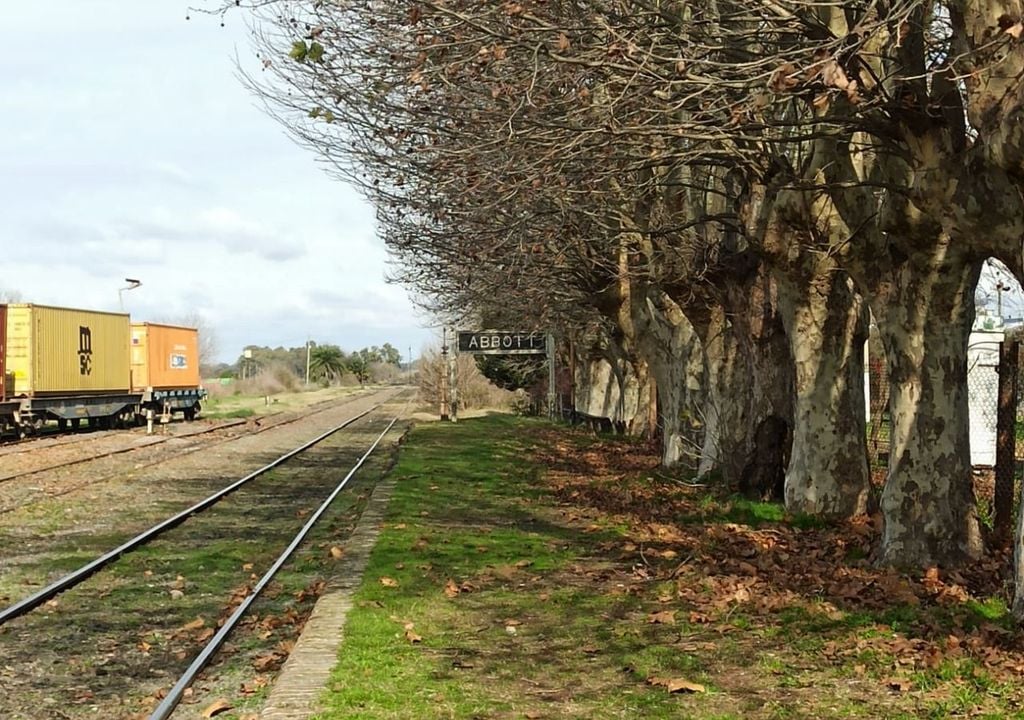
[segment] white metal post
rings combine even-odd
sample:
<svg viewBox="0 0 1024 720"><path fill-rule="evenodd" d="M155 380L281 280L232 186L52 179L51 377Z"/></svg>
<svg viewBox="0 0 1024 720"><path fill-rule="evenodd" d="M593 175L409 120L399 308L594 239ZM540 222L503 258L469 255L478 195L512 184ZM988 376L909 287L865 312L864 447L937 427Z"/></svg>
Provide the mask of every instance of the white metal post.
<svg viewBox="0 0 1024 720"><path fill-rule="evenodd" d="M310 380L310 346L311 342L309 338L307 338L306 345L306 356L305 379L305 385L308 387Z"/></svg>
<svg viewBox="0 0 1024 720"><path fill-rule="evenodd" d="M548 357L548 414L550 420L554 420L556 413L556 378L555 341L553 333L548 333L546 340L546 349Z"/></svg>
<svg viewBox="0 0 1024 720"><path fill-rule="evenodd" d="M448 381L448 372L449 374L448 364L447 328L442 328L441 373L440 386L440 418L443 422L449 419Z"/></svg>

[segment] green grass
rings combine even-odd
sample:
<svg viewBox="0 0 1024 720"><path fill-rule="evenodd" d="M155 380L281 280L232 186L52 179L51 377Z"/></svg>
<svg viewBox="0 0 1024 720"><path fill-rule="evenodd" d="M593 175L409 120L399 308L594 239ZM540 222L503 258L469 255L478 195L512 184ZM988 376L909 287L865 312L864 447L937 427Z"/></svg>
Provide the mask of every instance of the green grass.
<svg viewBox="0 0 1024 720"><path fill-rule="evenodd" d="M210 387L211 394L203 402L202 416L209 419L225 419L242 418L300 409L330 399L354 395L373 388L376 386L352 386L321 388L313 386L309 389L278 393L269 397L262 395L225 392L218 384Z"/></svg>
<svg viewBox="0 0 1024 720"><path fill-rule="evenodd" d="M594 450L592 437L535 421L493 416L452 425L421 426L411 436L393 473L397 487L388 518L355 601L319 720L435 718L777 718L868 718L1021 717L1024 693L1001 673L968 656L945 651L946 638L988 625L1012 631L1015 626L1003 600L988 597L951 604L901 599L882 606L829 596L811 577L806 591L786 586L785 602L769 610L726 599L733 586L715 583L728 560L756 561L727 542L732 533L786 534L816 543L844 529L815 517L787 514L779 504L758 502L704 488L690 488L641 466L633 454L622 463L630 470L572 461L572 450L552 457L551 446ZM849 563L868 573L864 547L853 546L820 564L823 577ZM705 693L676 696L646 682L653 678L681 678L704 685ZM933 666L923 652L909 658L899 642L922 639L943 650ZM646 544L680 551L671 559L621 550ZM651 541L652 523L674 526L680 540ZM675 610L675 624L650 623L651 612ZM751 592L779 592L768 569L758 573L768 583ZM468 589L452 598L444 596L447 581ZM411 643L405 635L408 622L423 642ZM889 687L892 677L910 683L910 690ZM629 452L642 452L635 443L622 442ZM531 458L541 455L549 459L539 468ZM396 580L396 588L381 584L381 577Z"/></svg>
<svg viewBox="0 0 1024 720"><path fill-rule="evenodd" d="M681 698L644 684L649 675L677 676L682 673L699 683L703 674L691 657L655 640L678 637L679 628L648 624L641 599L629 594L610 595L594 592L578 562L592 554L594 545L618 536L615 527L584 534L563 524L535 480L540 469L530 463L524 433L532 421L494 416L452 425L421 426L413 432L393 473L397 486L386 525L375 548L346 627L343 650L325 696L326 708L319 718L404 718L551 717L687 717L687 706L700 707L700 698ZM469 590L449 599L443 591L448 580ZM411 623L423 643L412 644L405 636L405 623ZM381 584L383 576L397 581L397 588Z"/></svg>

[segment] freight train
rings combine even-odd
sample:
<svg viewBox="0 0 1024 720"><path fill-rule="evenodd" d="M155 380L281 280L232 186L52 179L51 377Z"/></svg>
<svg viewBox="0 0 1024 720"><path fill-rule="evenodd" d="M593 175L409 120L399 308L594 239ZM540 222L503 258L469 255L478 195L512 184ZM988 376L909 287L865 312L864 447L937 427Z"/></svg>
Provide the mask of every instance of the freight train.
<svg viewBox="0 0 1024 720"><path fill-rule="evenodd" d="M200 381L197 329L155 323L133 322L127 314L28 304L0 304L0 429L0 436L12 432L22 437L55 422L59 429L77 429L83 422L92 427L106 428L134 424L159 417L165 421L179 411L188 421L195 418L206 395Z"/></svg>

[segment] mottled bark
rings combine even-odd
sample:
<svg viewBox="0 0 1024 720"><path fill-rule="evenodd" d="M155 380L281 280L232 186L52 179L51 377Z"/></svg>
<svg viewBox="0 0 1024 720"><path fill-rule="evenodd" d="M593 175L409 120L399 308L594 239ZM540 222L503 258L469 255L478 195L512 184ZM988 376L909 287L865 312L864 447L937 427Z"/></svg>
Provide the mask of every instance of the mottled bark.
<svg viewBox="0 0 1024 720"><path fill-rule="evenodd" d="M631 366L625 359L610 353L606 354L598 349L596 355L584 355L577 363L575 394L577 412L597 418L606 418L610 427L620 434L634 426L642 427L643 423L636 423L637 407L637 380Z"/></svg>
<svg viewBox="0 0 1024 720"><path fill-rule="evenodd" d="M793 369L785 334L779 315L773 283L762 268L749 276L746 282L730 285L721 293L722 303L708 307L696 325L704 350L707 378L707 423L699 471L706 473L717 466L726 482L738 487L748 466L755 454L755 435L764 420L771 416L779 417L790 427L792 420ZM787 445L778 457L787 457L790 451Z"/></svg>
<svg viewBox="0 0 1024 720"><path fill-rule="evenodd" d="M653 440L653 428L655 423L650 419L655 416L656 410L652 401L651 385L654 381L651 376L650 369L646 361L641 357L634 357L631 362L631 367L637 383L637 406L636 413L627 425L627 434L637 437L641 437Z"/></svg>
<svg viewBox="0 0 1024 720"><path fill-rule="evenodd" d="M1024 179L1024 42L1024 4L1019 0L957 0L949 5L951 22L954 30L954 67L957 77L962 78L967 101L966 108L971 125L978 134L978 142L988 162L1008 172L1020 181Z"/></svg>
<svg viewBox="0 0 1024 720"><path fill-rule="evenodd" d="M833 253L848 240L850 232L828 195L819 189L826 181L826 169L834 172L838 144L821 140L803 169L808 191L777 190L761 184L750 187L742 212L749 237L756 238L771 270L778 293L778 309L784 325L794 368L793 388L792 447L786 472L785 499L788 510L847 518L866 511L870 479L866 445L862 347L867 335L867 308L845 271L839 267Z"/></svg>
<svg viewBox="0 0 1024 720"><path fill-rule="evenodd" d="M659 290L648 286L643 302L634 302L633 326L637 334L637 347L647 363L657 390L658 412L662 438L662 466L672 467L693 457L692 445L683 432L682 418L687 390L687 373L690 355L697 340L695 332L677 305Z"/></svg>
<svg viewBox="0 0 1024 720"><path fill-rule="evenodd" d="M710 314L702 339L705 357L708 403L705 435L698 472L701 477L719 468L724 480L729 483L738 483L745 459L752 449L753 423L749 415L751 409L749 401L753 391L752 369L747 358L740 348L740 342L722 307L716 307Z"/></svg>
<svg viewBox="0 0 1024 720"><path fill-rule="evenodd" d="M1014 596L1012 606L1012 615L1020 622L1024 622L1024 512L1018 512L1013 544L1014 552L1014 570L1013 574L1014 586ZM1021 487L1021 496L1018 500L1020 507L1024 507L1024 483Z"/></svg>
<svg viewBox="0 0 1024 720"><path fill-rule="evenodd" d="M739 336L741 349L747 356L752 372L753 388L749 397L751 425L746 429L751 436L766 418L774 417L785 423L791 431L793 421L793 402L794 370L788 342L779 310L776 285L765 267L761 266L755 276L744 287L736 287L729 293L734 312L732 318ZM786 446L770 457L776 462L784 462L790 455L791 432L786 432L782 441ZM749 465L754 448L749 449L745 465ZM760 472L768 474L775 471L765 468ZM778 469L785 473L785 464ZM781 495L772 498L782 501Z"/></svg>
<svg viewBox="0 0 1024 720"><path fill-rule="evenodd" d="M781 272L778 277L780 311L786 328L795 369L792 451L786 473L785 496L787 510L848 518L866 511L870 479L865 432L865 404L863 380L863 344L867 337L866 307L844 272L827 261L815 274L798 279Z"/></svg>
<svg viewBox="0 0 1024 720"><path fill-rule="evenodd" d="M889 472L880 503L885 522L881 550L881 562L907 566L952 565L978 557L982 548L972 486L969 443L966 346L974 317L973 295L982 263L968 261L943 234L931 247L918 247L916 253L894 262L890 271L876 278L872 295L872 308L886 352L890 389L891 445Z"/></svg>

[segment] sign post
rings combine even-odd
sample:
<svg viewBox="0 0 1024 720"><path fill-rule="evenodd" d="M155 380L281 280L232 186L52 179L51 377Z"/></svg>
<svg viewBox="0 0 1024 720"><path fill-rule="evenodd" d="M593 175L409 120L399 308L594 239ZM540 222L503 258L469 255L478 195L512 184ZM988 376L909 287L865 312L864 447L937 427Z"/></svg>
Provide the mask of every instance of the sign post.
<svg viewBox="0 0 1024 720"><path fill-rule="evenodd" d="M511 355L542 355L548 352L547 336L539 333L503 331L489 331L471 332L459 331L458 336L458 351L476 354Z"/></svg>
<svg viewBox="0 0 1024 720"><path fill-rule="evenodd" d="M555 419L557 412L556 367L555 336L551 333L520 332L512 331L460 331L457 335L457 347L459 352L487 355L548 355L548 378L547 407L549 419Z"/></svg>
<svg viewBox="0 0 1024 720"><path fill-rule="evenodd" d="M450 417L452 423L457 422L458 400L457 371L457 353L453 352L449 356L449 364L447 369L449 374L450 402Z"/></svg>

